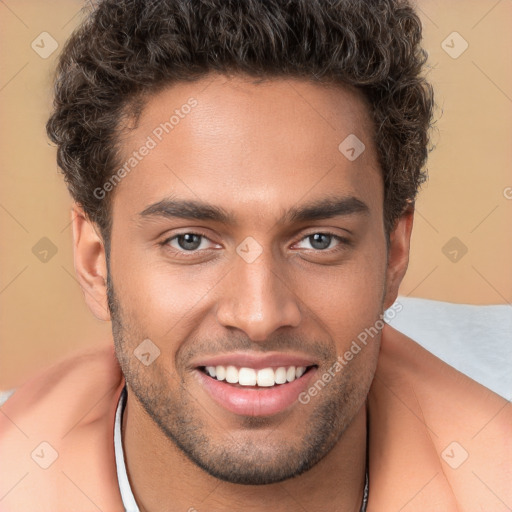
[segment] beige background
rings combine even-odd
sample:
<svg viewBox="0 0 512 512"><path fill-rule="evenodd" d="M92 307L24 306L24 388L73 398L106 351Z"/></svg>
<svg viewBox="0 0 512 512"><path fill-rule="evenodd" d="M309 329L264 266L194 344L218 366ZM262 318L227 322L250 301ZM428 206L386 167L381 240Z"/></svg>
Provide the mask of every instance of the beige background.
<svg viewBox="0 0 512 512"><path fill-rule="evenodd" d="M512 65L512 0L471 0L444 1L420 0L417 4L424 27L425 43L433 69L428 73L437 93L437 101L443 112L433 138L438 146L429 159L430 181L424 186L417 205L410 266L400 294L452 302L476 304L510 304L512 300ZM80 347L100 341L110 342L110 324L96 321L86 307L73 270L69 208L70 200L55 162L55 149L48 144L44 129L51 102L50 79L60 48L80 19L83 3L75 0L0 0L0 167L0 249L0 389L18 385L35 370ZM32 41L40 42L42 32L48 32L60 47L45 60L31 48ZM31 251L43 236L48 238L58 252L43 263ZM460 248L444 245L455 236L468 252L454 263L449 252ZM447 36L457 31L470 46L457 58L450 57L441 44L451 46L450 53L460 51L463 41L457 36ZM44 48L50 48L48 38Z"/></svg>

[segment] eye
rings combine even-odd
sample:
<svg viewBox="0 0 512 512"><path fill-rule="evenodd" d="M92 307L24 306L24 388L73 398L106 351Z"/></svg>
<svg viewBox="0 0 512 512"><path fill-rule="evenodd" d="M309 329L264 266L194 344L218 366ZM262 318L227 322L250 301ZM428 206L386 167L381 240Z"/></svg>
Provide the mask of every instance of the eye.
<svg viewBox="0 0 512 512"><path fill-rule="evenodd" d="M349 243L349 240L333 233L325 232L318 232L307 235L300 242L307 241L310 245L310 247L301 247L307 249L311 249L319 251L325 251L333 248L332 242L336 241L339 242L333 246L336 247L350 244Z"/></svg>
<svg viewBox="0 0 512 512"><path fill-rule="evenodd" d="M164 241L163 244L169 246L173 249L179 252L192 252L196 251L200 249L208 249L205 246L209 240L205 235L191 232L182 233L169 238Z"/></svg>
<svg viewBox="0 0 512 512"><path fill-rule="evenodd" d="M174 235L161 242L161 245L177 256L192 256L197 255L202 251L222 247L217 244L213 243L205 234L193 232L186 232ZM351 244L350 240L330 232L324 232L322 231L309 234L302 238L296 247L317 252L323 252L330 254L344 249ZM309 244L309 247L300 245L305 243Z"/></svg>

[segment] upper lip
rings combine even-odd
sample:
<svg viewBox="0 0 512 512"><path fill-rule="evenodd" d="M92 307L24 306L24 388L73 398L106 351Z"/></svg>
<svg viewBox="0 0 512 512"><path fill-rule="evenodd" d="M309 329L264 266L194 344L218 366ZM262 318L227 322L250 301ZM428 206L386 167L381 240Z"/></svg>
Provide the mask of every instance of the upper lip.
<svg viewBox="0 0 512 512"><path fill-rule="evenodd" d="M261 369L271 367L286 367L293 366L298 367L303 366L305 367L319 364L310 357L304 355L288 353L276 353L258 354L246 352L235 352L233 353L227 353L214 356L206 356L194 362L193 367L219 366L234 366L239 368L246 367L256 369Z"/></svg>

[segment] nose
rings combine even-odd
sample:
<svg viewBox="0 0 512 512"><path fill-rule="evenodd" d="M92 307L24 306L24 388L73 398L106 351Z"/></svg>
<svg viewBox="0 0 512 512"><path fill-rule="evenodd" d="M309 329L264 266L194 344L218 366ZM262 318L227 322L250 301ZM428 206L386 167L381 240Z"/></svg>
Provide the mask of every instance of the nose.
<svg viewBox="0 0 512 512"><path fill-rule="evenodd" d="M265 341L276 330L282 327L297 327L301 320L300 301L286 281L285 275L274 267L270 251L264 251L257 260L249 263L240 258L235 259L234 267L223 283L222 295L217 305L216 313L218 322L223 326L243 330L250 339L256 342Z"/></svg>

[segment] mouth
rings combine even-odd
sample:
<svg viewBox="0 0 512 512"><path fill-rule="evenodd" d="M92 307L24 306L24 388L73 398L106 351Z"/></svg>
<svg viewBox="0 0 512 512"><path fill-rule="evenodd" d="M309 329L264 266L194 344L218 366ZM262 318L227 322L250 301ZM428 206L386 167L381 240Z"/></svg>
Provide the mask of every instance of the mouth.
<svg viewBox="0 0 512 512"><path fill-rule="evenodd" d="M315 365L297 366L290 365L261 368L239 367L232 365L200 366L196 367L196 373L203 388L210 398L224 409L237 415L256 416L266 416L276 414L289 408L298 402L298 397L307 387L319 367Z"/></svg>

